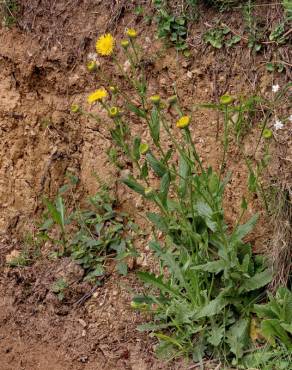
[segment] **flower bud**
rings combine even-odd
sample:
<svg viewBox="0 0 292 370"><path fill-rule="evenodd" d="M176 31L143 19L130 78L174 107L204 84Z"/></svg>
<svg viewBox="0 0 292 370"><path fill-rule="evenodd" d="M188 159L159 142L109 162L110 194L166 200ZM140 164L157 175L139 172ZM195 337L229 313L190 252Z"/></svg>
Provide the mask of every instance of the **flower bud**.
<svg viewBox="0 0 292 370"><path fill-rule="evenodd" d="M149 145L146 143L141 143L139 147L139 153L142 155L146 154L149 150Z"/></svg>
<svg viewBox="0 0 292 370"><path fill-rule="evenodd" d="M97 70L97 65L96 61L92 60L88 62L87 65L87 69L89 72L93 72Z"/></svg>
<svg viewBox="0 0 292 370"><path fill-rule="evenodd" d="M263 137L266 139L268 139L272 138L273 135L272 130L271 130L267 128L266 127L263 131Z"/></svg>
<svg viewBox="0 0 292 370"><path fill-rule="evenodd" d="M129 45L129 41L127 40L122 40L121 42L121 46L125 49L127 49Z"/></svg>
<svg viewBox="0 0 292 370"><path fill-rule="evenodd" d="M220 104L224 105L228 105L232 103L235 99L233 96L226 94L225 94L221 96L220 99Z"/></svg>
<svg viewBox="0 0 292 370"><path fill-rule="evenodd" d="M137 37L137 32L136 30L132 28L128 28L126 31L127 36L131 39L133 39Z"/></svg>
<svg viewBox="0 0 292 370"><path fill-rule="evenodd" d="M76 113L80 112L80 106L77 104L72 104L71 107L71 111L72 113Z"/></svg>
<svg viewBox="0 0 292 370"><path fill-rule="evenodd" d="M159 105L160 101L161 100L159 95L154 95L149 98L149 99L153 104L158 105Z"/></svg>
<svg viewBox="0 0 292 370"><path fill-rule="evenodd" d="M178 100L176 95L174 95L170 97L169 96L168 100L167 100L169 105L175 105L173 104L177 103Z"/></svg>

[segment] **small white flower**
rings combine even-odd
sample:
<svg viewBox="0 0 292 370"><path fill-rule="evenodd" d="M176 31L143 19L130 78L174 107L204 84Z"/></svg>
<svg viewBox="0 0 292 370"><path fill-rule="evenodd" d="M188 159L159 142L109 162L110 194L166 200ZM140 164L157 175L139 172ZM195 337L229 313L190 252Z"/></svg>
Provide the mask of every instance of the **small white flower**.
<svg viewBox="0 0 292 370"><path fill-rule="evenodd" d="M87 58L89 61L93 61L97 62L99 61L98 54L96 53L91 53L93 52L89 53L87 56Z"/></svg>
<svg viewBox="0 0 292 370"><path fill-rule="evenodd" d="M279 91L280 87L277 83L276 85L273 85L272 88L272 92L275 93Z"/></svg>
<svg viewBox="0 0 292 370"><path fill-rule="evenodd" d="M292 114L291 114L288 119L289 119L290 122L292 122Z"/></svg>
<svg viewBox="0 0 292 370"><path fill-rule="evenodd" d="M275 130L278 130L283 128L284 126L282 122L278 119L276 119L274 125Z"/></svg>

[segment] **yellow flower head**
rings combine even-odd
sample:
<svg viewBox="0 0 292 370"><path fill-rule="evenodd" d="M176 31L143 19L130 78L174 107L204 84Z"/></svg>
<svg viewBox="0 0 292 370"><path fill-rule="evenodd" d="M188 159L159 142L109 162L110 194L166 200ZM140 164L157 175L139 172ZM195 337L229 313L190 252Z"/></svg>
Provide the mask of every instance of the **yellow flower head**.
<svg viewBox="0 0 292 370"><path fill-rule="evenodd" d="M118 116L119 114L120 113L118 108L114 106L115 107L111 107L108 112L109 116L112 118L114 118Z"/></svg>
<svg viewBox="0 0 292 370"><path fill-rule="evenodd" d="M129 41L127 40L122 40L121 42L121 46L125 49L127 49L129 45Z"/></svg>
<svg viewBox="0 0 292 370"><path fill-rule="evenodd" d="M103 56L108 56L112 54L114 49L115 41L114 37L110 34L105 34L101 36L100 36L96 43L96 52Z"/></svg>
<svg viewBox="0 0 292 370"><path fill-rule="evenodd" d="M149 100L154 104L159 104L160 100L160 96L158 95L154 95L150 97Z"/></svg>
<svg viewBox="0 0 292 370"><path fill-rule="evenodd" d="M176 126L179 128L185 128L189 126L190 122L190 117L188 116L183 116L176 122Z"/></svg>
<svg viewBox="0 0 292 370"><path fill-rule="evenodd" d="M153 188L149 187L145 189L144 192L146 196L149 196L153 194Z"/></svg>
<svg viewBox="0 0 292 370"><path fill-rule="evenodd" d="M101 101L105 99L108 95L107 91L105 89L101 88L99 89L98 89L89 95L87 99L88 103L91 104L97 101Z"/></svg>
<svg viewBox="0 0 292 370"><path fill-rule="evenodd" d="M126 33L128 37L133 39L137 37L137 32L136 30L132 28L128 28L126 31Z"/></svg>

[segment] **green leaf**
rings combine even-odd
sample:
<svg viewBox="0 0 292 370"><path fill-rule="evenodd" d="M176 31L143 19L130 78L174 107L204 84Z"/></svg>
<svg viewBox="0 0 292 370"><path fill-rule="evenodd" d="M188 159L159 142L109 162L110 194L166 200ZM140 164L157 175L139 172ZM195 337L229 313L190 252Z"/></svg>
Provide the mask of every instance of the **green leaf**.
<svg viewBox="0 0 292 370"><path fill-rule="evenodd" d="M65 208L63 202L63 200L61 196L58 196L56 202L56 208L60 216L61 226L64 231L65 223Z"/></svg>
<svg viewBox="0 0 292 370"><path fill-rule="evenodd" d="M160 196L162 203L164 207L167 207L167 198L169 190L171 179L171 177L169 171L167 171L163 176L161 180L160 187Z"/></svg>
<svg viewBox="0 0 292 370"><path fill-rule="evenodd" d="M218 297L211 301L200 310L198 312L195 316L197 319L205 317L210 317L220 313L223 308L228 304L228 301L221 296L223 295L219 295Z"/></svg>
<svg viewBox="0 0 292 370"><path fill-rule="evenodd" d="M156 213L152 213L151 212L147 213L147 218L161 231L165 233L169 232L168 231L168 227L167 223L163 217Z"/></svg>
<svg viewBox="0 0 292 370"><path fill-rule="evenodd" d="M183 197L185 196L187 187L187 179L190 174L190 166L188 162L188 161L185 160L184 156L180 156L179 165L179 188L180 196Z"/></svg>
<svg viewBox="0 0 292 370"><path fill-rule="evenodd" d="M269 320L264 320L261 324L261 332L267 340L272 340L275 338L279 339L287 348L292 350L292 341L289 337L285 330L279 325L279 320L271 319L267 319Z"/></svg>
<svg viewBox="0 0 292 370"><path fill-rule="evenodd" d="M151 112L150 123L149 127L151 136L155 144L157 144L159 143L160 133L160 122L159 113L156 106L154 106Z"/></svg>
<svg viewBox="0 0 292 370"><path fill-rule="evenodd" d="M150 166L158 177L163 177L163 176L167 171L166 167L164 165L161 161L157 160L155 156L151 153L147 153L146 156L146 158Z"/></svg>
<svg viewBox="0 0 292 370"><path fill-rule="evenodd" d="M254 227L258 219L258 215L256 214L250 218L245 224L241 225L240 225L236 228L231 236L230 241L233 242L237 242L242 240L246 235L250 233Z"/></svg>
<svg viewBox="0 0 292 370"><path fill-rule="evenodd" d="M211 344L216 347L220 344L223 337L225 331L225 327L223 326L219 327L215 326L216 327L212 327L212 329L207 339L207 341Z"/></svg>
<svg viewBox="0 0 292 370"><path fill-rule="evenodd" d="M47 199L45 197L44 202L54 222L58 225L62 227L62 219L60 213L59 214L58 210L54 204Z"/></svg>
<svg viewBox="0 0 292 370"><path fill-rule="evenodd" d="M136 161L137 159L137 162L140 158L140 150L141 138L136 136L134 139L133 146L133 155Z"/></svg>
<svg viewBox="0 0 292 370"><path fill-rule="evenodd" d="M144 195L144 187L137 182L133 177L128 177L130 178L123 179L122 182L128 186L130 188L136 192L142 195Z"/></svg>
<svg viewBox="0 0 292 370"><path fill-rule="evenodd" d="M167 283L163 281L163 275L156 277L155 274L154 274L146 272L141 272L141 271L137 273L138 277L145 283L149 284L158 289L162 292L165 293L170 293L170 294L175 296L180 297L180 296L179 292L175 289L171 287L170 283Z"/></svg>
<svg viewBox="0 0 292 370"><path fill-rule="evenodd" d="M127 107L130 111L134 113L138 116L142 118L146 118L147 116L146 112L137 107L133 104L128 102Z"/></svg>
<svg viewBox="0 0 292 370"><path fill-rule="evenodd" d="M217 223L213 221L212 222L213 211L210 206L207 203L200 201L196 204L196 209L198 213L205 221L207 226L214 232L217 230Z"/></svg>
<svg viewBox="0 0 292 370"><path fill-rule="evenodd" d="M282 323L280 324L282 328L290 334L292 335L292 323L290 324Z"/></svg>
<svg viewBox="0 0 292 370"><path fill-rule="evenodd" d="M239 289L240 293L243 292L247 292L251 291L256 290L265 286L269 283L270 283L273 277L273 275L270 269L266 269L266 270L256 274L250 278L244 281L242 285L241 285Z"/></svg>
<svg viewBox="0 0 292 370"><path fill-rule="evenodd" d="M229 329L226 336L227 338L227 343L229 344L231 352L234 353L237 359L241 358L243 355L243 350L246 346L248 343L249 339L248 339L250 320L248 319L240 319Z"/></svg>
<svg viewBox="0 0 292 370"><path fill-rule="evenodd" d="M118 272L122 275L126 276L128 272L128 267L127 263L126 263L122 261L119 261L121 262L117 263L116 268Z"/></svg>
<svg viewBox="0 0 292 370"><path fill-rule="evenodd" d="M192 267L193 271L194 270L204 271L212 273L216 273L216 274L222 271L223 271L226 266L226 262L224 260L220 259L221 260L213 261L209 262L205 264L199 265Z"/></svg>

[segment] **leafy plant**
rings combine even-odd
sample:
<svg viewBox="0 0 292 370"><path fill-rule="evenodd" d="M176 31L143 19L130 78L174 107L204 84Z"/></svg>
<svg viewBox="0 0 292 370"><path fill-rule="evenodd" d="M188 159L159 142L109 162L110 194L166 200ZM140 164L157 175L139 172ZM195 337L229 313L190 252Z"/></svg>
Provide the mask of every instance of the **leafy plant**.
<svg viewBox="0 0 292 370"><path fill-rule="evenodd" d="M210 44L215 48L220 49L225 45L226 47L230 47L237 43L242 39L239 35L235 35L231 37L227 37L230 36L230 30L228 27L224 26L225 27L213 28L205 32L203 38L205 42Z"/></svg>
<svg viewBox="0 0 292 370"><path fill-rule="evenodd" d="M59 194L55 202L45 201L47 208L47 213L45 213L45 221L38 230L44 233L45 237L61 247L53 256L59 256L66 255L70 256L86 270L86 280L91 280L103 275L105 273L104 264L110 257L116 259L116 268L120 274L127 274L127 264L125 260L128 256L136 255L132 242L132 233L138 230L135 224L131 222L126 214L118 212L114 209L115 201L109 194L109 189L104 185L97 194L89 199L90 207L82 210L76 209L70 212L66 211L63 197ZM55 228L59 230L60 239L51 238L51 230Z"/></svg>
<svg viewBox="0 0 292 370"><path fill-rule="evenodd" d="M147 217L153 225L154 237L149 246L155 254L160 267L159 274L142 271L137 274L146 286L144 294L133 298L132 307L148 312L153 319L139 328L151 332L159 341L156 353L167 358L184 355L191 356L195 361L200 361L204 358L218 358L225 364L239 364L250 345L250 325L252 308L257 301L264 296L264 288L272 280L272 274L263 257L252 254L252 246L245 241L246 236L251 232L257 220L257 214L242 224L242 220L247 208L247 202L243 198L240 217L234 227L226 224L222 205L225 187L232 174L225 175L225 165L228 152L228 123L235 98L226 94L220 98L219 109L224 115L223 157L219 176L211 169L204 166L192 138L190 127L192 116L183 112L176 94L165 101L157 94L149 97L147 82L143 69L139 63L140 58L137 37L133 38L128 34L130 43L124 51L126 57L130 60L132 69L124 75L131 96L120 93L118 107L116 98L104 91L103 97L94 99L107 113L113 128L126 128L126 135L119 131L114 141L120 155L126 157L134 169L120 180L129 188L152 204L152 211L147 213ZM144 129L148 127L150 137L148 142L143 142L141 137L134 133L131 125L134 116ZM253 102L244 101L236 113L242 117L250 113ZM119 64L115 56L115 51L111 49L111 54L107 55L118 68ZM242 135L240 123L237 123L238 136ZM177 117L175 125L171 123L175 113ZM170 149L165 145L166 137L171 145ZM124 113L112 116L112 111Z"/></svg>
<svg viewBox="0 0 292 370"><path fill-rule="evenodd" d="M53 293L55 293L60 301L62 301L63 300L65 296L65 292L66 290L69 286L65 279L61 278L60 278L53 284L51 289Z"/></svg>
<svg viewBox="0 0 292 370"><path fill-rule="evenodd" d="M279 287L274 297L269 292L269 301L267 304L255 305L254 307L254 311L259 317L263 319L261 323L261 334L274 346L276 341L284 345L288 350L292 351L292 292L288 288L284 287Z"/></svg>
<svg viewBox="0 0 292 370"><path fill-rule="evenodd" d="M243 8L243 15L246 27L246 30L248 34L248 47L253 50L253 51L258 52L261 50L262 46L261 41L263 37L262 31L258 21L257 20L254 16L253 13L252 1L248 0L246 5Z"/></svg>

